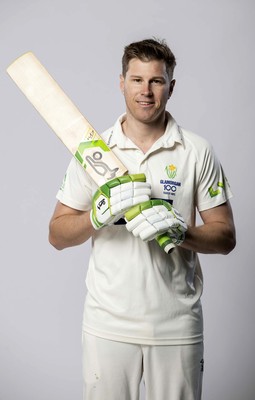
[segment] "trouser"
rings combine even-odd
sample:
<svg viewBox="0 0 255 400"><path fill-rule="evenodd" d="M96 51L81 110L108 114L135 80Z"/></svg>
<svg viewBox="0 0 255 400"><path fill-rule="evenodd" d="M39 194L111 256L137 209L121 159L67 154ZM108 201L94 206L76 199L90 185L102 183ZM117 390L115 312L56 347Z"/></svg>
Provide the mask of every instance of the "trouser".
<svg viewBox="0 0 255 400"><path fill-rule="evenodd" d="M108 340L84 333L83 336L83 371L84 393L83 400L139 400L140 386L141 381L144 380L146 400L201 400L201 395L203 368L203 343L177 346L178 345L159 345L155 346L132 344Z"/></svg>

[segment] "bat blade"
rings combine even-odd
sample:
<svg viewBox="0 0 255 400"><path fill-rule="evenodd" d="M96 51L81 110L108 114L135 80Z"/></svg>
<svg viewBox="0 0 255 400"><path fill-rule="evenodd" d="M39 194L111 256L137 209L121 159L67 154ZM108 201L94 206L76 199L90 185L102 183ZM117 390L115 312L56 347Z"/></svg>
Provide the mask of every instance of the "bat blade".
<svg viewBox="0 0 255 400"><path fill-rule="evenodd" d="M77 159L95 182L100 186L108 180L125 174L127 170L125 167L106 144L95 130L57 83L31 51L18 58L7 68L7 72L23 93L69 150Z"/></svg>

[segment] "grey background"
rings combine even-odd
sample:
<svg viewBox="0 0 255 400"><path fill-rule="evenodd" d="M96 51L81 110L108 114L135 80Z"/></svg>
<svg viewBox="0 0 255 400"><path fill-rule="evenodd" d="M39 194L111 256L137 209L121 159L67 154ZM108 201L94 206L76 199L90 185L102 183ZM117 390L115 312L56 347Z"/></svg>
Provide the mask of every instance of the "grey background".
<svg viewBox="0 0 255 400"><path fill-rule="evenodd" d="M177 0L146 0L124 2L111 0L99 2L88 0L0 0L0 49L1 148L0 167L1 180L0 325L0 400L79 400L82 395L81 366L81 326L85 287L85 279L90 243L58 253L47 242L48 222L55 206L55 196L70 159L70 155L8 77L5 71L7 65L24 52L32 49L95 127L102 131L112 124L125 107L118 86L123 47L129 42L151 36L164 37L175 52L178 63L175 76L177 80L175 91L168 108L180 124L210 140L223 164L235 195L232 202L237 230L238 246L229 256L213 255L201 256L205 281L203 300L205 320L205 357L204 400L253 400L255 391L254 375L255 371L254 343L255 331L253 302L254 280L253 240L254 208L254 161L253 154L254 96L255 89L254 30L255 5L253 0Z"/></svg>

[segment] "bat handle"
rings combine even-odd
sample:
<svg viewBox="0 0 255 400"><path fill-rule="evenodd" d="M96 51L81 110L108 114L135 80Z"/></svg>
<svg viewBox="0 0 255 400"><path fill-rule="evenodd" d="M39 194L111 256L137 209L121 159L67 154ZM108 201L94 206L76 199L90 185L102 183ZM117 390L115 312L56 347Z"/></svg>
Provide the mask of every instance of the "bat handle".
<svg viewBox="0 0 255 400"><path fill-rule="evenodd" d="M160 235L156 238L156 240L161 248L167 253L170 254L173 250L175 246L172 242L171 238L166 234L168 233L164 233Z"/></svg>

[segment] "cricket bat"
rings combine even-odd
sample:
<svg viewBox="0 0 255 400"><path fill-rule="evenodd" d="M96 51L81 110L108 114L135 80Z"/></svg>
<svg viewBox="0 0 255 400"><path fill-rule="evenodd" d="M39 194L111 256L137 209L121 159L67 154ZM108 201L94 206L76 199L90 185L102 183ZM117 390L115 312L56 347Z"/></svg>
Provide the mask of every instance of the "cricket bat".
<svg viewBox="0 0 255 400"><path fill-rule="evenodd" d="M23 93L71 153L78 161L99 187L107 181L125 174L128 172L126 168L104 141L48 72L32 52L28 52L18 58L7 68L7 72ZM168 236L166 234L158 236L157 240L160 246L168 253L174 246Z"/></svg>

